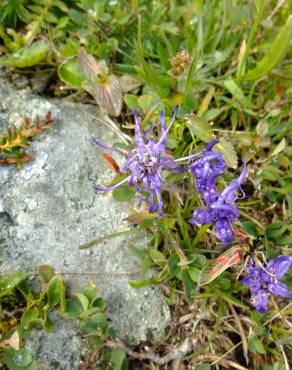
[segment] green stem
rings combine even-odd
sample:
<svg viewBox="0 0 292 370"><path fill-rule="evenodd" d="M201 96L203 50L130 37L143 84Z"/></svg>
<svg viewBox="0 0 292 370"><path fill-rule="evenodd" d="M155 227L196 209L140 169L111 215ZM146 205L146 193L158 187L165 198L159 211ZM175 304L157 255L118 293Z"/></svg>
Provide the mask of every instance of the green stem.
<svg viewBox="0 0 292 370"><path fill-rule="evenodd" d="M139 228L134 228L136 229L132 229L118 232L112 234L106 235L98 239L82 245L80 245L79 249L87 249L92 247L104 241L108 240L121 236L131 234L133 234L141 231L141 229Z"/></svg>

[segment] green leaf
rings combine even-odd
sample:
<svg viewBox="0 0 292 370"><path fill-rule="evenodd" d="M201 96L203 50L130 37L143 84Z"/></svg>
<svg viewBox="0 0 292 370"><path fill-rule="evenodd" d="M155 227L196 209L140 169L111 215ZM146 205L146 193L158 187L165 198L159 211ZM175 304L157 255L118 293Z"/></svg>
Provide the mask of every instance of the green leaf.
<svg viewBox="0 0 292 370"><path fill-rule="evenodd" d="M81 27L86 24L87 24L88 20L85 15L72 8L71 7L68 11L68 15L73 22L79 26L81 26Z"/></svg>
<svg viewBox="0 0 292 370"><path fill-rule="evenodd" d="M78 58L76 58L78 57L67 60L65 63L61 64L58 70L58 74L60 79L65 83L70 86L75 87L77 88L82 86L82 84L85 80L84 75L81 73Z"/></svg>
<svg viewBox="0 0 292 370"><path fill-rule="evenodd" d="M192 266L188 268L188 271L189 275L193 282L197 283L198 281L198 279L200 271L198 268Z"/></svg>
<svg viewBox="0 0 292 370"><path fill-rule="evenodd" d="M21 319L21 323L22 327L24 330L28 330L34 322L39 316L39 310L37 307L33 307L33 308L26 309L23 314Z"/></svg>
<svg viewBox="0 0 292 370"><path fill-rule="evenodd" d="M248 345L249 351L253 353L258 353L265 354L266 352L266 351L263 344L262 343L259 339L255 337L251 337L249 340Z"/></svg>
<svg viewBox="0 0 292 370"><path fill-rule="evenodd" d="M268 238L273 238L281 236L287 229L287 226L281 221L275 221L275 222L267 227L266 232Z"/></svg>
<svg viewBox="0 0 292 370"><path fill-rule="evenodd" d="M156 265L163 266L165 263L166 265L166 258L163 253L154 248L152 248L149 250L149 254L151 258Z"/></svg>
<svg viewBox="0 0 292 370"><path fill-rule="evenodd" d="M212 121L216 119L222 112L222 107L221 109L217 108L212 108L210 109L204 113L202 117L207 121Z"/></svg>
<svg viewBox="0 0 292 370"><path fill-rule="evenodd" d="M274 156L278 155L281 152L285 149L287 145L286 138L284 137L276 147L273 151L271 155L271 157Z"/></svg>
<svg viewBox="0 0 292 370"><path fill-rule="evenodd" d="M180 261L180 260L177 254L173 254L169 257L168 262L168 266L170 275L174 277L178 275L178 274L181 270L179 266L178 265Z"/></svg>
<svg viewBox="0 0 292 370"><path fill-rule="evenodd" d="M121 187L114 190L113 190L112 194L114 199L120 202L124 202L132 200L135 196L135 190L129 187Z"/></svg>
<svg viewBox="0 0 292 370"><path fill-rule="evenodd" d="M139 288L147 286L154 284L158 284L158 283L155 278L149 278L149 279L133 281L129 281L129 285L134 288Z"/></svg>
<svg viewBox="0 0 292 370"><path fill-rule="evenodd" d="M48 49L48 43L44 40L38 40L33 43L29 46L24 47L20 49L14 53L4 57L0 58L0 64L7 65L19 68L24 68L33 66L41 62L45 57L47 53Z"/></svg>
<svg viewBox="0 0 292 370"><path fill-rule="evenodd" d="M292 244L292 232L287 235L282 236L275 239L276 244L283 245L287 245Z"/></svg>
<svg viewBox="0 0 292 370"><path fill-rule="evenodd" d="M230 140L225 140L227 139L220 138L219 144L218 142L215 147L215 151L219 151L222 155L228 167L235 169L237 168L238 164L238 158L237 153L233 144Z"/></svg>
<svg viewBox="0 0 292 370"><path fill-rule="evenodd" d="M40 276L45 283L48 283L54 275L55 273L54 268L49 265L42 265L38 268L38 272Z"/></svg>
<svg viewBox="0 0 292 370"><path fill-rule="evenodd" d="M23 280L17 285L17 288L25 298L28 301L32 296L31 289L30 291L30 286L27 279Z"/></svg>
<svg viewBox="0 0 292 370"><path fill-rule="evenodd" d="M96 314L90 317L85 318L84 320L84 324L86 331L90 333L94 333L98 334L102 332L100 331L105 331L108 327L108 323L107 319L104 314L100 313L96 313Z"/></svg>
<svg viewBox="0 0 292 370"><path fill-rule="evenodd" d="M4 360L9 369L14 370L37 370L37 365L35 360L32 355L29 351L25 349L18 350L10 349L10 348L4 350Z"/></svg>
<svg viewBox="0 0 292 370"><path fill-rule="evenodd" d="M196 367L196 370L211 370L211 366L208 364L204 364L202 365L198 365L200 366Z"/></svg>
<svg viewBox="0 0 292 370"><path fill-rule="evenodd" d="M6 295L12 291L20 282L24 280L27 276L25 273L14 273L9 275L8 275L1 278L0 281L0 298Z"/></svg>
<svg viewBox="0 0 292 370"><path fill-rule="evenodd" d="M110 363L110 367L109 365L108 370L125 370L129 367L127 367L127 363L126 354L120 350L114 349L111 351Z"/></svg>
<svg viewBox="0 0 292 370"><path fill-rule="evenodd" d="M268 134L269 129L269 125L266 119L261 119L263 120L260 120L256 127L256 131L259 136L263 136L263 137Z"/></svg>
<svg viewBox="0 0 292 370"><path fill-rule="evenodd" d="M49 308L51 308L61 303L62 298L64 295L64 290L65 290L63 282L60 276L59 275L55 275L50 281L48 285L48 291L47 289L48 298L48 302Z"/></svg>
<svg viewBox="0 0 292 370"><path fill-rule="evenodd" d="M262 366L262 370L287 370L287 368L284 363L274 362L276 363L270 364L263 364Z"/></svg>
<svg viewBox="0 0 292 370"><path fill-rule="evenodd" d="M80 293L76 293L74 294L76 297L80 302L84 311L86 311L87 310L89 306L89 302L88 298L84 295Z"/></svg>
<svg viewBox="0 0 292 370"><path fill-rule="evenodd" d="M141 229L137 227L127 230L118 232L107 235L106 235L88 243L84 244L79 247L79 249L86 249L92 247L101 243L108 240L124 235L135 234L133 233L141 232Z"/></svg>
<svg viewBox="0 0 292 370"><path fill-rule="evenodd" d="M67 301L65 314L70 318L76 318L80 316L84 311L82 305L80 301L77 297L73 297L75 298L68 299Z"/></svg>
<svg viewBox="0 0 292 370"><path fill-rule="evenodd" d="M210 124L203 118L192 114L187 116L187 125L190 130L192 133L194 135L203 142L208 143L214 138L212 134L211 128Z"/></svg>
<svg viewBox="0 0 292 370"><path fill-rule="evenodd" d="M125 94L124 97L124 101L130 109L135 109L139 108L138 100L137 96L130 94Z"/></svg>
<svg viewBox="0 0 292 370"><path fill-rule="evenodd" d="M196 235L192 243L192 247L195 247L199 242L203 240L207 231L210 227L210 225L208 224L204 225L202 225L198 230Z"/></svg>
<svg viewBox="0 0 292 370"><path fill-rule="evenodd" d="M292 34L292 15L290 15L287 20L286 23L278 34L273 42L269 47L268 51L264 58L260 61L259 61L254 69L248 71L244 77L244 79L249 80L256 80L264 76L274 68L284 57L289 47L289 44L291 40Z"/></svg>
<svg viewBox="0 0 292 370"><path fill-rule="evenodd" d="M128 74L123 74L119 79L120 86L121 88L123 93L125 93L135 89L140 86L141 86L142 83L136 78ZM137 102L137 98L135 95L127 94L129 95L136 98L136 102Z"/></svg>
<svg viewBox="0 0 292 370"><path fill-rule="evenodd" d="M238 299L230 293L224 292L221 290L217 290L217 289L215 290L218 297L221 298L227 302L232 304L238 307L245 308L247 308L248 307L244 304Z"/></svg>
<svg viewBox="0 0 292 370"><path fill-rule="evenodd" d="M153 99L151 95L143 95L138 98L138 104L141 109L146 110L147 110L147 107L148 109L150 105L152 101L152 99Z"/></svg>
<svg viewBox="0 0 292 370"><path fill-rule="evenodd" d="M141 271L142 274L148 271L151 266L153 266L153 264L152 260L149 255L148 248L144 248L138 247L132 245L128 247L130 251L133 256L138 259L140 265Z"/></svg>
<svg viewBox="0 0 292 370"><path fill-rule="evenodd" d="M90 308L97 308L102 311L105 309L106 305L104 299L101 297L96 296L91 302L90 304Z"/></svg>
<svg viewBox="0 0 292 370"><path fill-rule="evenodd" d="M249 100L245 96L242 90L232 78L230 77L224 81L224 86L241 105L246 108L251 108L251 104Z"/></svg>
<svg viewBox="0 0 292 370"><path fill-rule="evenodd" d="M86 287L83 291L83 295L87 298L90 303L99 296L99 289L93 284L91 285Z"/></svg>
<svg viewBox="0 0 292 370"><path fill-rule="evenodd" d="M183 282L184 290L189 301L191 301L192 297L192 292L194 288L195 285L188 272L186 269L182 271L182 278Z"/></svg>

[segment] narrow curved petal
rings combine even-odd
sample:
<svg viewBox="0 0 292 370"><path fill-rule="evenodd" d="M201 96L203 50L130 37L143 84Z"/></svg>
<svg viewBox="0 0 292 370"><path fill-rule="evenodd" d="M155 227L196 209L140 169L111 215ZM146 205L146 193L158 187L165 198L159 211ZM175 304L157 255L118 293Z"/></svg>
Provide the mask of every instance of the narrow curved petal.
<svg viewBox="0 0 292 370"><path fill-rule="evenodd" d="M136 110L134 111L133 112L135 123L135 137L137 148L142 147L146 146L145 145L144 141L142 137L141 130L141 121L139 115L138 117L138 113Z"/></svg>
<svg viewBox="0 0 292 370"><path fill-rule="evenodd" d="M157 144L158 145L164 142L165 139L170 129L175 121L176 116L177 112L177 111L175 108L173 116L169 125L166 129L167 130L163 130L163 132Z"/></svg>
<svg viewBox="0 0 292 370"><path fill-rule="evenodd" d="M205 151L208 152L206 151L211 151L215 145L220 141L216 139L215 139L213 140L206 146Z"/></svg>
<svg viewBox="0 0 292 370"><path fill-rule="evenodd" d="M101 148L109 151L115 152L118 151L114 148L108 146L98 141L99 140L95 137L92 137L92 141L91 139L92 144L93 144Z"/></svg>
<svg viewBox="0 0 292 370"><path fill-rule="evenodd" d="M245 164L239 177L233 180L224 190L221 194L219 198L219 201L223 203L224 202L234 203L238 198L237 194L236 193L245 180L247 173L247 167Z"/></svg>
<svg viewBox="0 0 292 370"><path fill-rule="evenodd" d="M292 264L292 255L290 256L280 255L269 262L267 266L267 270L272 274L276 276L278 279L282 279L289 269Z"/></svg>
<svg viewBox="0 0 292 370"><path fill-rule="evenodd" d="M230 223L227 219L221 219L223 220L219 220L215 223L215 227L216 235L220 241L221 240L224 244L227 244L233 242L234 238L234 234Z"/></svg>
<svg viewBox="0 0 292 370"><path fill-rule="evenodd" d="M195 210L192 217L189 222L192 224L211 224L212 222L212 212L209 210Z"/></svg>
<svg viewBox="0 0 292 370"><path fill-rule="evenodd" d="M289 292L288 288L284 283L280 282L272 282L268 284L268 289L272 294L280 296L284 298L292 298L292 294L290 293Z"/></svg>

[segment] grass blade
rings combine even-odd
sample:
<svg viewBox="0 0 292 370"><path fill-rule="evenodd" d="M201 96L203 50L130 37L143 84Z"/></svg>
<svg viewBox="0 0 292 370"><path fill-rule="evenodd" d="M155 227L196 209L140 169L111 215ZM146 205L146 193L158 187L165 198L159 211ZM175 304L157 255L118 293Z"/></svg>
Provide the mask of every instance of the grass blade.
<svg viewBox="0 0 292 370"><path fill-rule="evenodd" d="M255 68L247 72L243 79L248 80L256 80L264 76L274 68L283 58L287 52L292 35L292 14L288 18L286 23L281 30L270 47L267 53L263 59L258 62Z"/></svg>

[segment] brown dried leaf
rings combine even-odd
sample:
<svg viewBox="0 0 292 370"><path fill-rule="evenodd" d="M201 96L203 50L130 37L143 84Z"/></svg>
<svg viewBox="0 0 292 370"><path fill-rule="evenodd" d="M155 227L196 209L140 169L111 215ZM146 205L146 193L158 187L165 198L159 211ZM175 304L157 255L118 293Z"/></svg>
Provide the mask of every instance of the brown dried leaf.
<svg viewBox="0 0 292 370"><path fill-rule="evenodd" d="M80 68L82 72L86 77L87 81L83 86L85 90L93 96L97 103L99 105L107 111L111 115L115 116L119 116L122 108L122 92L118 78L114 75L108 75L108 68L105 61L96 62L93 56L87 54L85 50L82 48L78 55L79 58Z"/></svg>
<svg viewBox="0 0 292 370"><path fill-rule="evenodd" d="M82 47L78 55L80 67L81 71L84 75L89 81L96 82L96 77L100 74L100 70L96 61L92 55L87 54L85 50Z"/></svg>
<svg viewBox="0 0 292 370"><path fill-rule="evenodd" d="M102 155L105 160L110 168L118 175L120 175L121 174L119 166L115 160L110 155L105 152L103 152Z"/></svg>
<svg viewBox="0 0 292 370"><path fill-rule="evenodd" d="M106 81L104 83L93 86L92 90L92 94L98 104L102 107L106 109L109 114L115 116L119 116L122 108L122 92L117 77L113 75L107 77Z"/></svg>

